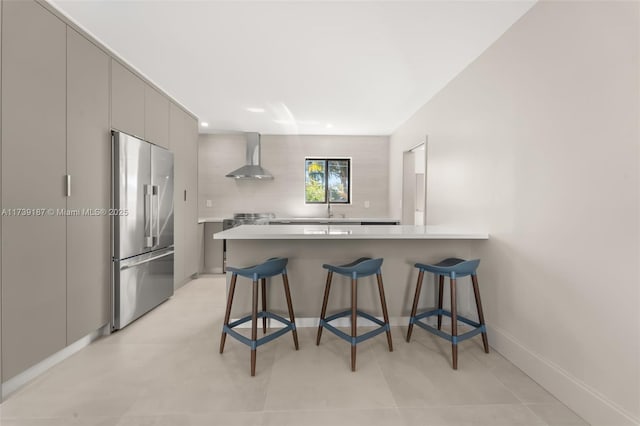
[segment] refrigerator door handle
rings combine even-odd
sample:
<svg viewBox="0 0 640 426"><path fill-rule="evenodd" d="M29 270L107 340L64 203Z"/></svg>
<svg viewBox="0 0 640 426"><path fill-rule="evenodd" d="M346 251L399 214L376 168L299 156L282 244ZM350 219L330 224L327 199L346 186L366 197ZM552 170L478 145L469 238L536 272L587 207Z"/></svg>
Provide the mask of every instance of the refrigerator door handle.
<svg viewBox="0 0 640 426"><path fill-rule="evenodd" d="M156 234L153 238L153 242L154 246L159 244L160 232L160 202L159 185L152 185L152 192L156 199L155 222Z"/></svg>
<svg viewBox="0 0 640 426"><path fill-rule="evenodd" d="M160 255L149 258L146 259L141 261L126 265L121 267L120 270L126 270L149 262L154 261L158 259L163 258L167 256L173 255L175 253L172 249L172 251L167 252Z"/></svg>
<svg viewBox="0 0 640 426"><path fill-rule="evenodd" d="M153 247L152 224L153 213L152 208L152 185L144 184L144 202L145 242L145 248Z"/></svg>

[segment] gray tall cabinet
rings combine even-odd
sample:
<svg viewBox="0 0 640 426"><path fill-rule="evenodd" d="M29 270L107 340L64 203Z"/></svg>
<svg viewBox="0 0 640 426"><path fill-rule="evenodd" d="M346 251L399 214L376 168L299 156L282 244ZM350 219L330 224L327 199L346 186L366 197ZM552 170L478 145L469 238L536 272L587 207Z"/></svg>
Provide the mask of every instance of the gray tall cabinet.
<svg viewBox="0 0 640 426"><path fill-rule="evenodd" d="M198 229L198 176L197 172L198 164L198 126L197 121L185 114L185 131L183 148L184 164L185 188L186 194L184 219L186 223L185 230L185 251L184 249L186 275L185 279L195 276L199 271L199 262L201 246L199 243Z"/></svg>
<svg viewBox="0 0 640 426"><path fill-rule="evenodd" d="M2 205L3 209L66 209L63 177L66 173L66 25L35 2L4 1L3 5L2 40ZM56 214L44 216L2 216L2 350L3 380L8 379L62 348L66 345L66 217Z"/></svg>
<svg viewBox="0 0 640 426"><path fill-rule="evenodd" d="M2 143L2 95L2 86L1 81L2 71L2 14L3 0L0 0L0 148ZM2 265L2 249L1 245L2 237L2 221L0 216L0 382L2 379L2 368L1 364L2 342L1 335L2 337L2 308L1 287ZM2 161L1 148L0 151L0 192L2 187ZM0 209L2 206L2 198L0 193Z"/></svg>
<svg viewBox="0 0 640 426"><path fill-rule="evenodd" d="M109 105L110 83L109 72L110 58L90 41L69 27L67 33L67 173L71 178L71 187L67 199L67 208L73 212L83 209L107 209L110 205L110 146ZM110 221L107 215L67 215L67 345L110 322L110 264L106 261L110 256Z"/></svg>
<svg viewBox="0 0 640 426"><path fill-rule="evenodd" d="M0 334L1 380L5 382L72 343L108 324L110 317L110 221L107 215L86 215L82 210L108 208L110 203L110 128L127 132L174 151L176 164L175 176L176 287L198 271L197 202L197 119L113 57L109 51L68 22L48 4L37 0L10 1L0 0L0 63L1 67L0 118L0 179L2 216L0 222Z"/></svg>
<svg viewBox="0 0 640 426"><path fill-rule="evenodd" d="M175 159L175 183L174 203L175 213L174 224L176 253L175 260L175 288L183 285L189 278L198 273L200 252L198 238L197 193L197 169L197 139L198 135L197 121L175 104L171 102L169 118L170 144L174 151Z"/></svg>
<svg viewBox="0 0 640 426"><path fill-rule="evenodd" d="M185 202L185 188L186 180L183 173L185 168L184 159L180 142L183 139L185 131L185 124L184 112L175 104L171 102L169 120L170 142L173 147L174 157L174 242L175 246L174 267L174 287L177 288L182 285L186 277L185 261L185 257L182 253L185 251L186 243L184 236L186 223L184 219L186 207Z"/></svg>

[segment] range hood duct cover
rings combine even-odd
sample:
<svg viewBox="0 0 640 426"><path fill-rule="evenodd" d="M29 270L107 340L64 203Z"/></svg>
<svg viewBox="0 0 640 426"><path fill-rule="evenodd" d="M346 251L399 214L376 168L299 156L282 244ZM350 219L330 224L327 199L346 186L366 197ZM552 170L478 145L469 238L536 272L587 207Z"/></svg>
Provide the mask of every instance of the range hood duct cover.
<svg viewBox="0 0 640 426"><path fill-rule="evenodd" d="M246 164L243 166L227 174L226 177L241 179L273 179L273 175L260 166L261 157L260 134L252 132L253 133L246 133Z"/></svg>

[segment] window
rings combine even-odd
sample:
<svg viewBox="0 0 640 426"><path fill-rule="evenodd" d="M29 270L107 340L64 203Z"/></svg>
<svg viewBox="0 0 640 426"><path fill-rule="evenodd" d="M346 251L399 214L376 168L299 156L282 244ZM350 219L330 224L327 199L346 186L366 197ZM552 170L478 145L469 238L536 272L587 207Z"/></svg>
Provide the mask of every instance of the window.
<svg viewBox="0 0 640 426"><path fill-rule="evenodd" d="M305 202L324 204L328 202L333 203L342 203L346 204L350 203L350 159L342 158L338 159L316 158L307 158L305 161Z"/></svg>

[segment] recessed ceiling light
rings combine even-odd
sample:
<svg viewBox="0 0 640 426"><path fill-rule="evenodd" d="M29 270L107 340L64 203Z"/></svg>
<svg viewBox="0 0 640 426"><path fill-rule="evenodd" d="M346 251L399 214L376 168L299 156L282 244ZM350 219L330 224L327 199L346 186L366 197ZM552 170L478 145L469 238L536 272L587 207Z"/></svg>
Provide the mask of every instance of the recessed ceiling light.
<svg viewBox="0 0 640 426"><path fill-rule="evenodd" d="M292 122L288 120L273 120L275 123L280 124L286 124L284 125L292 124Z"/></svg>
<svg viewBox="0 0 640 426"><path fill-rule="evenodd" d="M253 107L249 107L245 109L247 110L247 111L255 113L261 113L265 112L265 109L263 108Z"/></svg>
<svg viewBox="0 0 640 426"><path fill-rule="evenodd" d="M328 128L333 128L333 124L331 123L327 123L325 127Z"/></svg>
<svg viewBox="0 0 640 426"><path fill-rule="evenodd" d="M209 125L209 123L207 122L202 122L200 123L202 127L208 127Z"/></svg>

